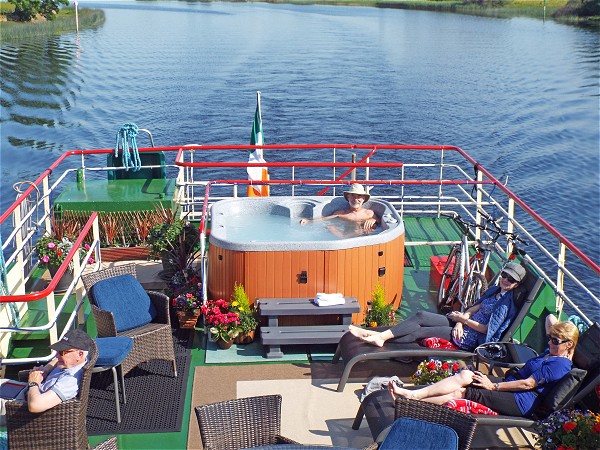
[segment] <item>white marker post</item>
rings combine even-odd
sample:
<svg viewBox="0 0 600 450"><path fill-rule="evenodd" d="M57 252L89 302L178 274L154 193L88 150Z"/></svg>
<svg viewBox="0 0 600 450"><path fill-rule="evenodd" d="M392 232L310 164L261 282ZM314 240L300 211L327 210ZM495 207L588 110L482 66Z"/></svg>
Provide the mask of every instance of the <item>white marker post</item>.
<svg viewBox="0 0 600 450"><path fill-rule="evenodd" d="M76 32L77 34L79 29L78 22L78 4L77 0L75 0L74 3L75 12L76 24Z"/></svg>

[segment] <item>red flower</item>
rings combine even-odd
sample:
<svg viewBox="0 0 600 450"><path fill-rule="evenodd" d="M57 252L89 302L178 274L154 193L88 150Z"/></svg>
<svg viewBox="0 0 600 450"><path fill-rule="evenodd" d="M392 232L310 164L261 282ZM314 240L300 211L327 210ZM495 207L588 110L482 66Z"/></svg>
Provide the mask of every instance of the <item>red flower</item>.
<svg viewBox="0 0 600 450"><path fill-rule="evenodd" d="M444 370L448 370L449 369L449 365L448 362L444 362L442 365L442 369Z"/></svg>
<svg viewBox="0 0 600 450"><path fill-rule="evenodd" d="M595 433L600 433L600 422L597 422L597 424L596 422L592 428L592 431Z"/></svg>
<svg viewBox="0 0 600 450"><path fill-rule="evenodd" d="M568 446L562 445L561 445L556 449L559 450L576 450Z"/></svg>
<svg viewBox="0 0 600 450"><path fill-rule="evenodd" d="M431 370L435 370L436 369L436 365L434 361L433 360L431 361L427 364L427 369Z"/></svg>
<svg viewBox="0 0 600 450"><path fill-rule="evenodd" d="M563 430L567 432L570 432L577 427L577 424L578 423L570 421L572 422L567 422L563 424Z"/></svg>
<svg viewBox="0 0 600 450"><path fill-rule="evenodd" d="M455 362L452 367L452 371L455 372L459 369L459 364L456 362Z"/></svg>

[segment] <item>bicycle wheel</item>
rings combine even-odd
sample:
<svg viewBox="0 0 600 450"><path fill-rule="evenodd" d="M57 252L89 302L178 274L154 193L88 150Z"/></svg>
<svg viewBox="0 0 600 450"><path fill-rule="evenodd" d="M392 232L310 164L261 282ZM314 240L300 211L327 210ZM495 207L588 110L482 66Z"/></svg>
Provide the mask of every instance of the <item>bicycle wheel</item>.
<svg viewBox="0 0 600 450"><path fill-rule="evenodd" d="M460 282L459 278L455 278L450 284L447 290L446 289L447 295L446 301L439 309L440 312L445 314L456 310L460 310L462 305L460 299L459 293L460 289Z"/></svg>
<svg viewBox="0 0 600 450"><path fill-rule="evenodd" d="M486 279L482 274L478 273L473 273L467 283L465 290L465 294L461 302L461 310L464 311L474 305L477 301L483 294L488 288L488 283Z"/></svg>
<svg viewBox="0 0 600 450"><path fill-rule="evenodd" d="M448 289L450 286L458 277L460 262L460 255L461 253L460 248L453 247L449 254L446 264L442 273L441 281L438 293L438 298L437 302L438 308L441 308L447 304L448 293Z"/></svg>

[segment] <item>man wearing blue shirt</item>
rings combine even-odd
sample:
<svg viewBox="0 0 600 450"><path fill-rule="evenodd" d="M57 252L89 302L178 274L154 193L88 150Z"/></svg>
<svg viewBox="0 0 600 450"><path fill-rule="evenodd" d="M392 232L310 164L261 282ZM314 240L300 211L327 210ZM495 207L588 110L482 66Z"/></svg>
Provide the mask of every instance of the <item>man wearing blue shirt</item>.
<svg viewBox="0 0 600 450"><path fill-rule="evenodd" d="M63 402L75 397L78 392L82 374L81 370L87 362L88 351L92 348L93 340L84 332L78 329L67 332L61 340L49 346L57 352L56 358L44 366L37 366L30 371L28 379L28 386L13 399L27 402L29 411L33 413L41 413ZM2 395L2 408L0 422L4 422L5 418L4 402L9 399ZM0 391L2 390L2 386L7 380L0 380Z"/></svg>

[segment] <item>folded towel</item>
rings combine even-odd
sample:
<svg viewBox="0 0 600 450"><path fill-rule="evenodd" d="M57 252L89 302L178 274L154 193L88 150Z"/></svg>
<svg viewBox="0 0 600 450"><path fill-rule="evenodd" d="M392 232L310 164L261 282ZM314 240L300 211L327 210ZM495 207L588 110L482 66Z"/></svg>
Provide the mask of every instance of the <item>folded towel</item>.
<svg viewBox="0 0 600 450"><path fill-rule="evenodd" d="M345 304L345 300L344 296L340 293L327 294L323 293L317 293L314 302L317 306L329 306Z"/></svg>
<svg viewBox="0 0 600 450"><path fill-rule="evenodd" d="M486 406L477 402L465 399L456 399L448 401L445 405L452 409L466 413L478 414L493 415L497 415L499 414Z"/></svg>
<svg viewBox="0 0 600 450"><path fill-rule="evenodd" d="M453 350L458 350L459 348L451 342L442 338L430 337L431 338L426 338L419 341L419 345L431 348L437 348Z"/></svg>

